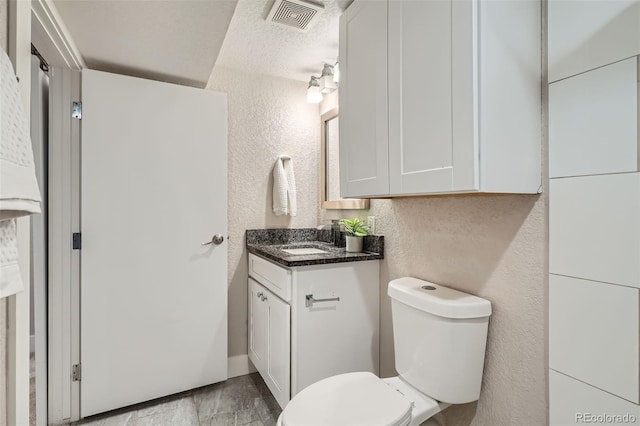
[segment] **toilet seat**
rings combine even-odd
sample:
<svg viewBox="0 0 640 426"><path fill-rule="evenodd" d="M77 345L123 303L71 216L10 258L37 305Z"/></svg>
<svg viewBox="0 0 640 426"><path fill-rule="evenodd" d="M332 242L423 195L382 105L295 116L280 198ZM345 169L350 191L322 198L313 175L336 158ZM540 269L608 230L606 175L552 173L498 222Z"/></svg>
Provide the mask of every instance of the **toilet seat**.
<svg viewBox="0 0 640 426"><path fill-rule="evenodd" d="M339 374L320 381L306 388L294 397L285 408L282 414L282 426L405 426L411 423L412 402L374 374L366 372Z"/></svg>

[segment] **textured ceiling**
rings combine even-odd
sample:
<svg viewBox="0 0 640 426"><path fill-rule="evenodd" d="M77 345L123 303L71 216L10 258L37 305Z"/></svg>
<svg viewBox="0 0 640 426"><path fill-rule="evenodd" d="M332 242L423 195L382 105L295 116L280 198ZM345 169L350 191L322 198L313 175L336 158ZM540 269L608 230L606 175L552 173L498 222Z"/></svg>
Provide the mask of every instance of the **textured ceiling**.
<svg viewBox="0 0 640 426"><path fill-rule="evenodd" d="M205 87L215 64L235 69L307 82L311 74L319 75L324 62L334 63L338 54L339 15L353 0L316 0L316 4L324 4L324 10L306 33L265 21L275 0L54 0L55 5L89 68L199 87Z"/></svg>
<svg viewBox="0 0 640 426"><path fill-rule="evenodd" d="M325 0L321 2L326 8L307 33L270 23L265 20L274 2L273 0L238 0L237 7L218 58L216 65L263 74L303 81L308 81L311 74L319 75L324 62L334 63L338 55L339 17L341 13L352 0Z"/></svg>
<svg viewBox="0 0 640 426"><path fill-rule="evenodd" d="M55 5L89 68L200 87L205 87L223 42L236 6L236 0L108 0L54 0Z"/></svg>

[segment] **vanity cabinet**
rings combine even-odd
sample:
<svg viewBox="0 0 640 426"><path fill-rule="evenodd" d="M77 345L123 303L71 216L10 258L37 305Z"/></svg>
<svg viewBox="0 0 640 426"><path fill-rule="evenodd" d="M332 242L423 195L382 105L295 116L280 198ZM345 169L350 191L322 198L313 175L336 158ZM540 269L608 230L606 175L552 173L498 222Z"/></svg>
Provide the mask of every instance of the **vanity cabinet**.
<svg viewBox="0 0 640 426"><path fill-rule="evenodd" d="M394 0L376 1L355 0L340 18L340 142L341 196L346 197L377 197L461 193L537 193L541 185L541 27L539 1L498 2L481 0L409 1Z"/></svg>
<svg viewBox="0 0 640 426"><path fill-rule="evenodd" d="M291 397L318 380L338 374L360 371L378 372L379 360L379 260L335 263L285 268L253 254L249 254L248 329L248 351L249 357L280 405L284 407Z"/></svg>

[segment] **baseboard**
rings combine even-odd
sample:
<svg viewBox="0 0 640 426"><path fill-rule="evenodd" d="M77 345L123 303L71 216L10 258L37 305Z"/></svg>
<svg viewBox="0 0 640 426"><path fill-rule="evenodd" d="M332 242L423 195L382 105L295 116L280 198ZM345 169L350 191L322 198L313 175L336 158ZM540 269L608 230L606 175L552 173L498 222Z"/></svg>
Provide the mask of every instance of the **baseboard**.
<svg viewBox="0 0 640 426"><path fill-rule="evenodd" d="M30 335L30 353L35 353L35 335Z"/></svg>
<svg viewBox="0 0 640 426"><path fill-rule="evenodd" d="M228 377L230 378L248 374L253 373L257 371L253 365L250 361L248 355L244 354L243 355L239 355L228 357Z"/></svg>

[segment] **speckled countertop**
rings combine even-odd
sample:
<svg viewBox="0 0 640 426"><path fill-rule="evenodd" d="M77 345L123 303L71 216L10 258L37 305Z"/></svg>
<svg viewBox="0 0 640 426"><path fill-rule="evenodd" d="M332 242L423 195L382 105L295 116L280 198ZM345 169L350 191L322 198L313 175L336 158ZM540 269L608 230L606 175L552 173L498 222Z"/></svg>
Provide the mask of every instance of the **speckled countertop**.
<svg viewBox="0 0 640 426"><path fill-rule="evenodd" d="M344 235L340 237L339 247L331 244L331 230L317 230L312 228L292 229L284 229L280 228L275 229L246 230L246 237L247 248L249 252L272 261L286 267L293 267L358 261L384 259L384 237L376 235L365 237L363 246L364 251L360 253L347 253L344 246ZM288 248L317 248L328 252L324 253L305 255L292 255L281 250Z"/></svg>

